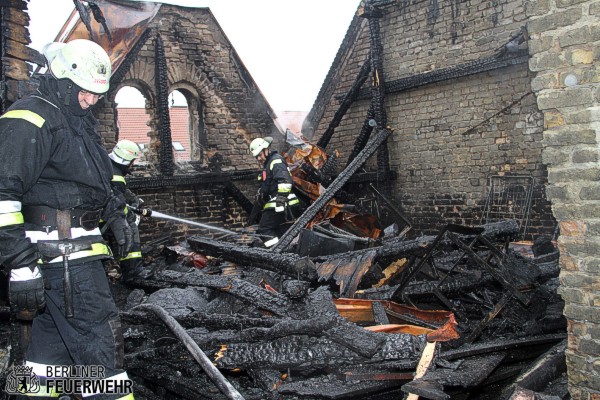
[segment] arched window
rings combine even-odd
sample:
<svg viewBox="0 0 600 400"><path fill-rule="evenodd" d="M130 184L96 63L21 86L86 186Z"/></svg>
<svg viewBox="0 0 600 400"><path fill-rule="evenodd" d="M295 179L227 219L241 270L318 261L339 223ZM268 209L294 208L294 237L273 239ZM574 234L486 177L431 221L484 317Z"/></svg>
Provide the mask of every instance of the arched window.
<svg viewBox="0 0 600 400"><path fill-rule="evenodd" d="M150 129L148 125L150 118L146 110L146 100L143 94L137 89L131 86L125 86L120 88L115 96L115 100L117 112L118 140L128 139L136 142L143 150L150 144L150 137L147 135ZM143 156L140 160L143 161Z"/></svg>
<svg viewBox="0 0 600 400"><path fill-rule="evenodd" d="M174 161L188 161L192 160L192 147L190 137L191 130L190 127L190 117L188 103L186 97L178 90L173 90L169 95L170 126L171 130L171 138L173 150L173 157Z"/></svg>

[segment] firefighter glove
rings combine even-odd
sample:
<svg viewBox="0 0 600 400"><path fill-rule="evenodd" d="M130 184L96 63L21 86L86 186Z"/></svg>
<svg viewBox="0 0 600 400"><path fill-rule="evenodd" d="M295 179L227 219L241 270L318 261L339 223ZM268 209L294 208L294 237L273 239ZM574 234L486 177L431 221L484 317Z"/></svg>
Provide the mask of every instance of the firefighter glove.
<svg viewBox="0 0 600 400"><path fill-rule="evenodd" d="M126 219L122 216L116 215L107 222L113 234L118 246L117 252L117 256L119 259L125 257L129 252L132 246L133 242L133 233Z"/></svg>
<svg viewBox="0 0 600 400"><path fill-rule="evenodd" d="M283 212L285 209L287 205L287 195L283 194L278 194L275 200L275 211L278 212Z"/></svg>
<svg viewBox="0 0 600 400"><path fill-rule="evenodd" d="M44 310L46 304L43 278L39 269L36 265L32 267L23 267L10 270L9 289L9 298L12 311L16 312L17 318L23 320L32 320L39 312Z"/></svg>

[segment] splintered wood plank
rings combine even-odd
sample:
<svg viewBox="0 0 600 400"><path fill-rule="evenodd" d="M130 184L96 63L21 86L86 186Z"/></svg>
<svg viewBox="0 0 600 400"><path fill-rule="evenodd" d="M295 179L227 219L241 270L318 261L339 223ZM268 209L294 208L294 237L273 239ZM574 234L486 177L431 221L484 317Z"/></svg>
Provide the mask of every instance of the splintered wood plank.
<svg viewBox="0 0 600 400"><path fill-rule="evenodd" d="M423 351L415 372L415 379L418 379L424 376L432 362L435 354L436 346L436 342L428 342L423 350ZM415 400L420 399L418 395L411 393L410 392L406 399L409 400Z"/></svg>

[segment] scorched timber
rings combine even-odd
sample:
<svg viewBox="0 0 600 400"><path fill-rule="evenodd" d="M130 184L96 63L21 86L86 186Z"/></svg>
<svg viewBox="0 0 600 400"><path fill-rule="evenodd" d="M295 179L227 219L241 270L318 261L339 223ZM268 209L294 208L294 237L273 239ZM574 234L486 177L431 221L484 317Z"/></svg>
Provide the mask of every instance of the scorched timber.
<svg viewBox="0 0 600 400"><path fill-rule="evenodd" d="M376 365L385 361L412 359L418 358L425 343L425 336L416 336L405 334L378 334L384 338L384 344L371 358L365 357L329 339L321 337L297 336L291 336L280 339L257 343L236 343L225 346L220 352L215 362L218 367L232 369L267 368L281 370L289 369L293 371L307 371L326 368L338 368L359 363Z"/></svg>
<svg viewBox="0 0 600 400"><path fill-rule="evenodd" d="M435 240L437 236L422 236L412 240L407 240L401 237L388 240L383 242L381 246L326 256L318 256L311 259L315 262L325 262L331 259L358 257L375 250L375 261L403 258L411 256L422 256L427 252L428 248ZM508 220L497 222L481 225L483 232L481 235L491 241L501 240L506 237L509 237L519 232L519 224L514 220ZM450 250L454 249L453 243L449 240L443 240L439 244Z"/></svg>
<svg viewBox="0 0 600 400"><path fill-rule="evenodd" d="M173 316L182 326L189 328L202 327L214 330L225 329L236 329L254 327L270 327L276 324L277 320L269 318L253 318L242 315L220 314L204 313L197 312L184 316ZM142 324L163 325L155 317L152 313L140 310L125 312L120 313L121 320L125 322L138 325Z"/></svg>
<svg viewBox="0 0 600 400"><path fill-rule="evenodd" d="M224 242L198 236L194 236L187 239L190 246L194 251L207 255L215 257L220 257L228 261L231 261L242 266L252 266L279 273L283 273L294 278L298 278L310 281L316 281L318 277L316 270L312 262L307 258L302 258L296 254L288 253L280 254L272 252L266 249L243 246L239 246L228 242Z"/></svg>
<svg viewBox="0 0 600 400"><path fill-rule="evenodd" d="M316 215L334 196L377 149L390 136L391 132L389 129L380 129L374 136L352 162L338 176L330 185L304 212L286 232L280 237L279 242L272 247L272 252L279 253L285 252L292 241L300 232Z"/></svg>
<svg viewBox="0 0 600 400"><path fill-rule="evenodd" d="M376 381L348 381L327 375L301 381L285 383L276 390L284 398L291 395L306 396L310 398L342 399L355 398L359 399L368 394L382 392L387 392L401 386L406 381L398 380ZM403 394L398 394L397 399L401 399Z"/></svg>
<svg viewBox="0 0 600 400"><path fill-rule="evenodd" d="M307 325L309 320L318 321L324 327L331 326L327 329L321 330L317 333L329 338L340 345L365 357L369 357L379 351L385 340L384 336L364 329L342 317L337 311L330 292L326 287L321 287L310 293L304 301L294 301L281 294L269 291L240 279L224 276L211 276L202 274L196 271L184 274L172 271L165 271L156 278L180 285L207 287L229 293L247 303L272 313L278 316L291 318L297 322L288 322L278 326L287 334L299 334L306 333ZM271 331L270 336L282 336L275 331Z"/></svg>
<svg viewBox="0 0 600 400"><path fill-rule="evenodd" d="M456 387L471 388L477 386L487 378L500 364L506 356L504 352L496 353L472 357L464 359L456 369L444 369L440 368L426 373L424 377L408 383L403 388L404 392L418 394L433 399L438 399L451 398L440 392L440 396L432 397L432 392L423 393L418 389L424 382L451 387ZM425 384L429 391L430 386Z"/></svg>
<svg viewBox="0 0 600 400"><path fill-rule="evenodd" d="M247 281L229 276L217 276L202 274L195 270L189 273L184 273L172 271L164 271L157 276L157 280L161 279L167 282L173 283L184 286L193 286L206 287L229 293L257 307L271 312L280 316L289 316L292 311L291 303L285 296L264 289Z"/></svg>

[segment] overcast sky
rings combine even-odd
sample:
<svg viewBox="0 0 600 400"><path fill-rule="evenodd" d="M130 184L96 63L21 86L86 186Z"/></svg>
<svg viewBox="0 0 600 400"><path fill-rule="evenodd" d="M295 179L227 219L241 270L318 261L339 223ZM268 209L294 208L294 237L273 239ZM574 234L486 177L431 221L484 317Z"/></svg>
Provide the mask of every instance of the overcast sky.
<svg viewBox="0 0 600 400"><path fill-rule="evenodd" d="M360 2L355 0L166 0L162 2L191 7L209 7L274 111L309 111L315 99ZM73 0L29 0L31 46L39 51L48 41L53 41L59 30L74 7Z"/></svg>

